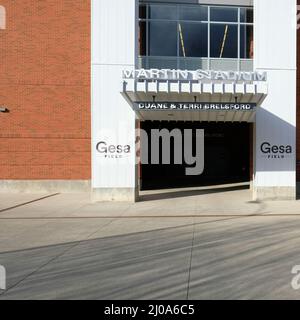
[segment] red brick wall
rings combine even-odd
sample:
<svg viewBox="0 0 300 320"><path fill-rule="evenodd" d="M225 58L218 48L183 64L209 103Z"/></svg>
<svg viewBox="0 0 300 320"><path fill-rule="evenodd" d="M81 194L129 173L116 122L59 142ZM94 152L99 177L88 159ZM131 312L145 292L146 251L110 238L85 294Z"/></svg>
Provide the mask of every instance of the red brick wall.
<svg viewBox="0 0 300 320"><path fill-rule="evenodd" d="M0 113L0 179L91 179L90 142L90 0L0 0L0 5L6 6L7 18L7 30L0 30L0 106L5 106L9 109L9 113Z"/></svg>

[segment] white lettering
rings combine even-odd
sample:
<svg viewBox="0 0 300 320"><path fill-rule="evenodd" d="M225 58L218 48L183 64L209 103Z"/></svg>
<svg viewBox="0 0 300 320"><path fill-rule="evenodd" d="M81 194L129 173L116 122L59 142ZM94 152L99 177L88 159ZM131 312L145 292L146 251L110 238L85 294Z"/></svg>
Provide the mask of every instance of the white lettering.
<svg viewBox="0 0 300 320"><path fill-rule="evenodd" d="M123 78L128 79L145 79L149 80L153 79L170 80L206 80L239 81L267 81L267 72L253 72L217 71L196 70L194 71L185 70L167 69L138 69L133 71L131 70L123 70Z"/></svg>
<svg viewBox="0 0 300 320"><path fill-rule="evenodd" d="M211 72L209 71L197 70L196 73L196 79L202 80L203 79L209 79L207 80L211 79Z"/></svg>
<svg viewBox="0 0 300 320"><path fill-rule="evenodd" d="M159 79L160 77L160 70L158 69L152 69L149 71L150 77L151 78L155 79L155 78Z"/></svg>
<svg viewBox="0 0 300 320"><path fill-rule="evenodd" d="M144 69L135 70L137 71L137 78L149 78L148 75L147 71Z"/></svg>
<svg viewBox="0 0 300 320"><path fill-rule="evenodd" d="M183 70L178 70L178 78L182 78L181 77L184 79L188 79L189 74L188 70L185 70L181 71Z"/></svg>
<svg viewBox="0 0 300 320"><path fill-rule="evenodd" d="M216 73L214 77L216 80L226 80L226 74L223 72L220 71L216 72Z"/></svg>
<svg viewBox="0 0 300 320"><path fill-rule="evenodd" d="M135 318L137 314L138 310L138 307L119 307L112 304L111 307L105 307L104 314L107 315L129 315L133 318Z"/></svg>
<svg viewBox="0 0 300 320"><path fill-rule="evenodd" d="M126 79L133 78L134 76L134 71L132 70L123 70L123 78Z"/></svg>
<svg viewBox="0 0 300 320"><path fill-rule="evenodd" d="M260 73L256 72L254 75L255 79L255 81L267 81L267 74L266 72Z"/></svg>

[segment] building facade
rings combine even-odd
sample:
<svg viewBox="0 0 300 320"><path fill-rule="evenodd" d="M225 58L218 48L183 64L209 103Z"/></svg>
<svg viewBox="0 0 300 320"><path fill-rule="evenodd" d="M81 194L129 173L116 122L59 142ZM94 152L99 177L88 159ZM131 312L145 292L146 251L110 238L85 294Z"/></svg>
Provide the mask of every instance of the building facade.
<svg viewBox="0 0 300 320"><path fill-rule="evenodd" d="M0 105L2 109L1 114L0 151L2 162L0 169L1 191L73 191L85 190L91 193L94 201L137 201L140 189L152 189L248 182L254 199L296 199L297 165L298 164L296 131L297 81L297 0L266 0L163 0L112 0L68 1L48 0L41 2L26 0L19 3L0 0L2 21L0 33L1 45ZM157 134L165 131L172 133L167 138L172 142L168 148L164 147L161 136L158 159L152 146ZM190 155L181 162L175 156L177 146L185 149L189 136L192 142ZM187 174L197 167L196 160L202 161L199 172ZM167 159L169 154L169 164L163 161L165 149Z"/></svg>

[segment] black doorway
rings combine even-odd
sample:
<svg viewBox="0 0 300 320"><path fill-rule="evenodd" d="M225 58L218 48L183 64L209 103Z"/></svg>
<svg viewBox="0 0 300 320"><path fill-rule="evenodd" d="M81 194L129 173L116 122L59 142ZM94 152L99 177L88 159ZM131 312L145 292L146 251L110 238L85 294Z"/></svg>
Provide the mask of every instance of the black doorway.
<svg viewBox="0 0 300 320"><path fill-rule="evenodd" d="M186 164L178 165L174 165L171 161L171 165L154 164L142 164L140 172L141 190L149 190L169 188L177 188L216 185L221 184L244 182L250 181L250 124L246 123L212 123L163 121L142 121L140 127L148 133L148 147L149 160L151 157L151 129L179 129L183 132L184 129L199 129L204 129L205 138L204 140L205 160L204 171L201 175L195 176L188 176L185 174ZM174 152L174 146L171 142L171 159ZM145 147L142 140L141 145L141 153Z"/></svg>

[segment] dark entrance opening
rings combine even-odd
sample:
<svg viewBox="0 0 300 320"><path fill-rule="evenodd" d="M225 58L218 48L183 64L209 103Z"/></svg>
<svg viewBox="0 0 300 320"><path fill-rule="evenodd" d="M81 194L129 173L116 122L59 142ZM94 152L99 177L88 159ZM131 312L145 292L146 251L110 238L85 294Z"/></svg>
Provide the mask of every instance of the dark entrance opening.
<svg viewBox="0 0 300 320"><path fill-rule="evenodd" d="M246 123L219 123L160 121L143 121L140 128L147 132L148 138L148 149L149 159L151 159L151 129L167 129L170 131L174 129L179 129L183 132L184 129L193 129L193 133L198 129L204 129L204 170L201 175L191 176L186 175L186 170L187 165L184 163L179 165L172 162L172 156L174 153L174 144L171 142L171 164L167 165L163 164L142 164L140 170L141 190L149 190L169 188L175 188L204 186L233 183L246 182L250 182L250 124ZM142 139L141 144L141 153L146 145ZM193 142L195 148L195 138Z"/></svg>

